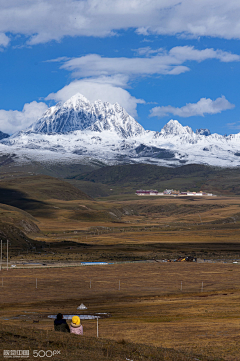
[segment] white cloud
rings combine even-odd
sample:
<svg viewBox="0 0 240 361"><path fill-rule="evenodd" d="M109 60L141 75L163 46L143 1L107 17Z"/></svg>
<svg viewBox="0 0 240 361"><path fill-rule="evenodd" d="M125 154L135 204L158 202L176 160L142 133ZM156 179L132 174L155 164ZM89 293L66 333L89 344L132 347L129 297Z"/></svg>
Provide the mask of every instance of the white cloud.
<svg viewBox="0 0 240 361"><path fill-rule="evenodd" d="M144 103L144 100L135 98L127 91L120 86L126 85L127 78L121 77L115 76L117 77L102 77L89 79L77 80L72 82L55 93L52 93L47 96L46 100L51 100L59 101L63 102L67 100L72 96L79 92L85 96L89 101L93 102L100 99L100 100L109 102L109 103L113 104L117 102L131 115L136 118L137 114L136 108L138 103Z"/></svg>
<svg viewBox="0 0 240 361"><path fill-rule="evenodd" d="M215 50L212 48L208 48L201 50L196 49L192 46L177 46L173 48L167 53L163 48L153 49L149 46L133 50L141 56L145 55L146 56L152 56L153 54L157 54L163 58L168 57L172 58L172 62L180 62L182 63L188 60L192 61L196 61L200 62L209 59L217 59L223 62L227 62L240 61L240 56L236 54L232 54L231 52L226 52L219 49ZM65 60L70 60L69 58Z"/></svg>
<svg viewBox="0 0 240 361"><path fill-rule="evenodd" d="M162 48L157 49L153 49L149 46L140 48L137 49L133 49L133 51L135 51L138 55L142 56L146 55L144 56L152 56L152 54L160 53L164 51L164 49Z"/></svg>
<svg viewBox="0 0 240 361"><path fill-rule="evenodd" d="M33 102L25 104L22 111L12 110L7 111L5 110L0 110L0 130L6 133L11 134L26 128L29 126L40 117L46 111L48 107L45 103L41 102L39 103L33 100Z"/></svg>
<svg viewBox="0 0 240 361"><path fill-rule="evenodd" d="M150 117L162 117L166 116L170 114L176 115L182 117L200 116L204 116L204 114L215 114L220 113L225 110L231 109L235 107L235 105L230 103L225 97L226 96L222 96L213 101L209 98L202 98L196 103L189 103L182 107L178 108L171 106L164 106L154 107L150 112Z"/></svg>
<svg viewBox="0 0 240 361"><path fill-rule="evenodd" d="M236 121L238 122L228 123L225 125L230 129L239 130L240 128L240 121Z"/></svg>
<svg viewBox="0 0 240 361"><path fill-rule="evenodd" d="M45 100L65 101L78 92L82 93L86 97L92 102L99 99L113 103L117 102L127 110L132 116L136 117L137 113L136 109L138 103L144 103L143 99L137 99L130 94L126 89L132 77L149 76L156 74L162 74L177 75L190 70L190 68L182 64L188 60L200 62L209 59L218 59L221 61L240 61L240 56L218 50L210 49L198 50L193 47L185 46L183 47L174 47L168 52L162 49L152 50L150 47L142 48L138 52L144 55L158 54L150 57L120 58L106 58L96 54L92 54L76 58L69 59L63 57L48 61L58 61L63 64L59 67L69 71L76 80L72 82L55 93L50 93Z"/></svg>
<svg viewBox="0 0 240 361"><path fill-rule="evenodd" d="M145 36L149 34L182 35L197 37L202 36L207 36L231 39L240 39L240 27L239 23L240 13L240 2L236 0L203 0L199 1L185 0L137 0L54 0L13 0L9 1L0 0L1 11L0 16L0 32L4 33L23 34L29 38L29 44L44 43L53 40L59 40L65 36L94 36L101 37L110 36L123 29L136 29L137 33Z"/></svg>
<svg viewBox="0 0 240 361"><path fill-rule="evenodd" d="M187 61L194 61L201 62L208 59L216 59L222 62L227 62L240 61L240 56L229 52L225 52L218 49L207 48L202 50L195 49L193 46L179 46L171 49L167 52L162 49L153 50L149 47L139 49L140 53L148 56L157 52L157 55L146 57L124 58L126 57L116 58L118 57L112 58L102 57L96 54L91 54L77 58L73 58L64 62L61 68L72 72L73 77L79 78L84 77L113 76L111 75L124 74L128 76L144 76L156 74L170 74L175 75L189 71L189 67L182 65Z"/></svg>
<svg viewBox="0 0 240 361"><path fill-rule="evenodd" d="M0 33L0 46L5 47L7 47L10 41L10 38L3 33Z"/></svg>
<svg viewBox="0 0 240 361"><path fill-rule="evenodd" d="M220 50L219 49L215 50L212 48L208 48L201 50L196 49L192 46L179 46L172 48L169 52L169 56L179 60L180 62L184 62L188 60L196 61L200 62L209 59L217 59L221 61L222 62L227 62L240 61L240 56L236 54L234 54Z"/></svg>
<svg viewBox="0 0 240 361"><path fill-rule="evenodd" d="M177 66L174 64L176 61L176 59L171 59L167 56L157 56L149 58L104 58L99 55L95 54L91 54L78 58L74 58L64 63L61 68L71 71L74 77L108 76L118 74L124 74L130 76L148 75L157 74L167 74L173 70ZM180 70L183 72L190 70L186 67L184 67ZM177 63L179 63L178 59Z"/></svg>
<svg viewBox="0 0 240 361"><path fill-rule="evenodd" d="M238 0L231 0L227 2L224 0L203 0L199 1L183 0L181 2L177 1L173 2L169 1L167 6L160 10L156 5L155 9L156 13L153 15L153 22L138 27L137 32L145 36L153 33L157 34L172 35L182 35L194 37L207 36L230 39L234 38L239 39L240 37L239 15L240 9L240 4Z"/></svg>

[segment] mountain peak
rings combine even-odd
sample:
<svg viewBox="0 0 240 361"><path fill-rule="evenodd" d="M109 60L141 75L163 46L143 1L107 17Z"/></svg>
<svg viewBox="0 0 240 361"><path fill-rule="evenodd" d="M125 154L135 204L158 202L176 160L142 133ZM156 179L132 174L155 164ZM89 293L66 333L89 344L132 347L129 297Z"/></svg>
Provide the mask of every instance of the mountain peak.
<svg viewBox="0 0 240 361"><path fill-rule="evenodd" d="M89 100L81 94L77 93L68 100L62 104L60 103L55 106L48 109L39 120L30 127L27 132L43 133L46 134L58 133L62 134L78 130L84 131L85 130L95 131L99 132L108 131L115 133L121 137L126 138L144 133L143 127L123 109L120 105L116 103L113 105L109 103L98 100L91 104Z"/></svg>
<svg viewBox="0 0 240 361"><path fill-rule="evenodd" d="M162 135L171 135L178 136L182 134L191 134L193 133L192 129L188 126L183 126L176 120L171 119L162 129L161 132Z"/></svg>
<svg viewBox="0 0 240 361"><path fill-rule="evenodd" d="M90 104L89 100L84 96L80 93L76 93L76 94L71 97L71 98L64 102L63 106L71 107L72 105L74 108L78 105L83 103L88 104Z"/></svg>

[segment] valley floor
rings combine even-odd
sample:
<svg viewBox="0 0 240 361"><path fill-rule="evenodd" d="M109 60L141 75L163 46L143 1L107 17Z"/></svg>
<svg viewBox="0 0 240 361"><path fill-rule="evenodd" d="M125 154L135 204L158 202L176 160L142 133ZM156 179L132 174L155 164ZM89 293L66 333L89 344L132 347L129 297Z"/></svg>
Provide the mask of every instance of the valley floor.
<svg viewBox="0 0 240 361"><path fill-rule="evenodd" d="M41 350L43 342L51 351L55 346L50 341L53 336L53 320L46 316L60 312L64 314L85 314L108 313L111 317L99 319L99 336L103 346L109 348L109 359L118 360L119 345L139 344L143 345L142 354L148 350L146 345L168 349L173 349L180 352L181 360L220 360L240 360L239 351L239 330L240 266L236 264L158 263L151 262L115 265L90 266L74 268L5 270L0 271L3 281L1 293L0 328L12 333L25 335L25 348L32 348L32 344L38 334L39 342L35 347ZM84 328L84 343L88 343L92 337L96 337L96 320L82 320ZM153 349L144 359L151 360L179 360L169 350L165 358ZM65 354L71 356L72 349L65 344L65 334L57 339L55 334L55 341ZM141 360L140 355L131 353L126 358ZM87 306L87 310L78 312L77 307L82 303ZM118 342L114 345L111 340ZM136 345L135 350L141 346Z"/></svg>

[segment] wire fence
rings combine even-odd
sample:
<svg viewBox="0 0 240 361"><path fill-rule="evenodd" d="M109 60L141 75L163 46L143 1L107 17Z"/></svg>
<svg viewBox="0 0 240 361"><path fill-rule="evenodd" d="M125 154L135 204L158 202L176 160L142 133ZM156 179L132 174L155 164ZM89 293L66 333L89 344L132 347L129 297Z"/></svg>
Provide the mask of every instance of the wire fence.
<svg viewBox="0 0 240 361"><path fill-rule="evenodd" d="M144 264L140 265L128 265L96 266L83 268L63 269L53 269L39 270L35 269L27 270L12 269L8 271L2 270L0 274L0 300L4 303L17 296L18 300L25 301L32 299L45 298L49 299L67 296L71 294L72 297L83 297L106 295L110 297L139 294L146 295L162 295L199 293L203 298L205 293L214 292L228 292L236 290L240 290L240 267L236 265L167 265Z"/></svg>

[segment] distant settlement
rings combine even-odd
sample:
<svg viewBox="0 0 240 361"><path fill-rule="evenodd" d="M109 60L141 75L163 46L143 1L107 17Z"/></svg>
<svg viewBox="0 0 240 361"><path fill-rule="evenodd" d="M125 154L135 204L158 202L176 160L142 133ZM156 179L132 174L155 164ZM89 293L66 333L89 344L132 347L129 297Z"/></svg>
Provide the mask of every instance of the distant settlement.
<svg viewBox="0 0 240 361"><path fill-rule="evenodd" d="M181 196L217 196L215 194L200 191L196 192L186 191L187 192L182 192L171 189L166 189L166 190L162 192L158 192L157 190L137 190L136 193L139 196L176 196L174 197Z"/></svg>

